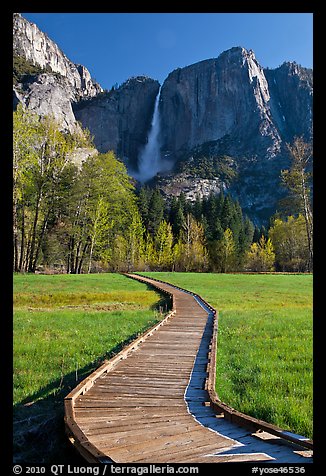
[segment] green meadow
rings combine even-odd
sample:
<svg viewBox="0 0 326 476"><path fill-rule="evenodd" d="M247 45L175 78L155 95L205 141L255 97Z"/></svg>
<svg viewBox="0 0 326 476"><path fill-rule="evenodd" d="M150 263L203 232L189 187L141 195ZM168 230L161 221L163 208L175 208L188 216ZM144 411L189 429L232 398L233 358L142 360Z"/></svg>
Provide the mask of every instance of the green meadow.
<svg viewBox="0 0 326 476"><path fill-rule="evenodd" d="M147 286L117 274L69 275L16 275L14 277L14 451L17 462L71 462L74 457L68 448L63 425L63 399L78 382L147 328L162 318L167 309L167 302ZM219 311L219 322L216 390L221 399L235 408L305 436L312 437L312 275L244 275L192 273L143 273L175 284L198 293Z"/></svg>
<svg viewBox="0 0 326 476"><path fill-rule="evenodd" d="M14 381L14 452L18 462L46 462L70 461L74 454L68 449L63 424L63 399L77 383L100 365L104 359L109 358L118 352L130 341L162 318L168 304L154 291L142 284L117 274L69 275L18 275L14 276Z"/></svg>
<svg viewBox="0 0 326 476"><path fill-rule="evenodd" d="M218 311L218 338L216 391L222 401L243 412L277 425L283 428L308 437L313 438L313 366L312 275L258 274L248 274L144 273L198 293Z"/></svg>

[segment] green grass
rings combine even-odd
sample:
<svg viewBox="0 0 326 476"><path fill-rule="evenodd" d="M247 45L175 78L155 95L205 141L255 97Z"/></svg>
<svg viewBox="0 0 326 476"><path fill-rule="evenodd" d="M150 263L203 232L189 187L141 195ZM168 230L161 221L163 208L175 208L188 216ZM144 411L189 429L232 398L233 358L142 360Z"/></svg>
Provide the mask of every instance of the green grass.
<svg viewBox="0 0 326 476"><path fill-rule="evenodd" d="M67 440L64 434L63 421L63 399L79 381L100 365L102 361L120 351L124 345L163 317L161 310L165 311L167 303L155 292L143 284L120 275L110 274L92 275L14 275L14 392L14 448L16 461L28 463L45 462L71 461L71 455L66 446ZM40 439L36 444L35 438Z"/></svg>
<svg viewBox="0 0 326 476"><path fill-rule="evenodd" d="M161 318L157 310L158 305L165 306L158 294L143 284L116 274L96 274L92 275L14 275L14 446L15 462L34 464L54 463L82 462L71 451L64 433L63 416L63 399L71 389L105 359L117 352L131 339ZM312 275L238 275L179 273L144 273L175 284L198 293L219 311L217 391L221 399L235 408L308 437L312 437Z"/></svg>
<svg viewBox="0 0 326 476"><path fill-rule="evenodd" d="M313 405L312 384L313 379L312 332L312 275L249 275L178 273L145 273L198 293L219 311L216 391L222 401L243 412L303 435L312 438Z"/></svg>
<svg viewBox="0 0 326 476"><path fill-rule="evenodd" d="M89 366L97 367L101 360L120 349L122 345L158 320L158 312L153 309L159 300L158 294L149 290L143 285L122 276L103 274L104 275L76 276L71 275L57 276L26 275L14 276L14 404L30 401L46 397L51 393L56 393L65 388L69 389L76 379L82 375Z"/></svg>

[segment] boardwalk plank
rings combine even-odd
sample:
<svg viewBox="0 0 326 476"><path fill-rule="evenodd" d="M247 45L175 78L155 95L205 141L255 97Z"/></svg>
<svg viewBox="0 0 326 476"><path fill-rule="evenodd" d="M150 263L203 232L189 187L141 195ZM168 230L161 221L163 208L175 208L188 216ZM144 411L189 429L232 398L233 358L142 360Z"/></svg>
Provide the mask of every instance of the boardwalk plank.
<svg viewBox="0 0 326 476"><path fill-rule="evenodd" d="M247 431L225 420L222 415L206 405L210 398L205 388L212 364L208 356L213 331L212 324L208 324L208 313L191 294L175 288L165 283L154 282L149 278L140 278L144 283L154 284L160 289L174 295L174 313L138 339L136 344L131 344L126 352L117 356L113 367L96 373L96 379L89 378L66 398L66 426L68 434L73 434L72 440L84 458L91 462L110 459L118 463L146 462L155 463L183 463L259 461L283 461L287 454L296 462L306 462L310 458L304 458L289 449L257 439Z"/></svg>

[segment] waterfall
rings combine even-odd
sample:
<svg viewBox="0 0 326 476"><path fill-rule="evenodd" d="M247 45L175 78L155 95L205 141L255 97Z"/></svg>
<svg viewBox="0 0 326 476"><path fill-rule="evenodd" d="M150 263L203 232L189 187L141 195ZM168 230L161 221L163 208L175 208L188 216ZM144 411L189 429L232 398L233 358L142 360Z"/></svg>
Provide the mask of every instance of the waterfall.
<svg viewBox="0 0 326 476"><path fill-rule="evenodd" d="M149 133L148 137L148 141L144 148L141 152L139 156L138 165L138 172L134 174L137 179L141 182L145 182L156 175L162 168L159 139L160 127L159 102L161 86L156 97L153 116Z"/></svg>

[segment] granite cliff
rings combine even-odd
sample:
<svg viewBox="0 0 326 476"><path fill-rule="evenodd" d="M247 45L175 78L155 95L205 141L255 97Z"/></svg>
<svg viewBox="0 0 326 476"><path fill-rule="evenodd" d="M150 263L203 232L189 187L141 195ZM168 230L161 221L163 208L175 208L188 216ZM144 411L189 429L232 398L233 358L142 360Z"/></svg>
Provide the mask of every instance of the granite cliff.
<svg viewBox="0 0 326 476"><path fill-rule="evenodd" d="M216 191L218 187L228 191L239 199L244 210L258 223L264 222L275 210L276 204L284 192L280 186L280 171L289 165L285 144L293 141L295 136L303 135L306 140L312 140L312 96L313 92L312 71L293 63L285 63L275 70L263 69L259 64L253 52L240 47L236 47L224 52L217 58L207 60L173 71L163 83L160 102L162 156L176 162L174 173L164 174L155 181L166 196L179 192L181 179L186 176L184 192L192 200L197 192L200 196ZM219 157L215 171L210 167L208 171L197 165L207 157L211 164ZM220 173L225 165L233 172L227 178ZM189 189L189 171L193 171L193 188ZM232 163L223 163L223 157L232 157Z"/></svg>
<svg viewBox="0 0 326 476"><path fill-rule="evenodd" d="M159 174L152 180L167 197L184 191L189 199L225 190L236 196L247 213L258 223L265 222L275 210L276 204L282 193L279 182L280 172L288 163L285 144L292 141L295 136L303 135L307 141L312 138L312 102L313 88L312 71L294 63L288 62L275 69L263 69L252 51L239 47L231 48L218 56L171 72L160 87L159 81L143 76L131 77L119 87L106 92L92 78L86 67L72 63L51 39L19 14L14 14L14 56L30 65L36 65L40 70L18 78L14 86L14 108L20 102L40 115L51 114L61 122L63 129L72 132L86 126L94 137L94 144L101 153L113 149L131 171L136 170L140 153L148 139L156 96L160 92L158 112L160 116L160 133L158 137L161 149L162 170L172 168L172 171Z"/></svg>
<svg viewBox="0 0 326 476"><path fill-rule="evenodd" d="M105 152L112 149L131 169L137 167L137 160L141 149L146 143L148 133L153 112L154 103L159 89L159 82L147 77L140 76L129 79L125 82L116 90L106 92L91 99L79 101L73 105L73 110L76 118L83 126L90 130L94 138L94 144L100 152Z"/></svg>
<svg viewBox="0 0 326 476"><path fill-rule="evenodd" d="M216 59L206 60L184 68L173 71L167 78L162 86L161 102L162 150L175 156L180 157L194 147L206 142L217 141L228 136L232 137L232 143L229 148L231 155L239 152L243 153L243 144L246 144L246 155L260 154L271 157L279 152L280 142L280 136L273 122L269 106L270 95L267 80L252 51L247 52L244 48L231 48Z"/></svg>
<svg viewBox="0 0 326 476"><path fill-rule="evenodd" d="M72 63L53 41L34 24L28 21L16 12L13 17L13 50L14 58L24 59L27 65L37 65L41 71L37 74L25 75L14 86L14 107L20 102L39 115L52 115L62 125L62 129L71 132L80 130L72 110L72 103L86 97L93 97L102 91L101 86L92 80L90 73L84 66Z"/></svg>

